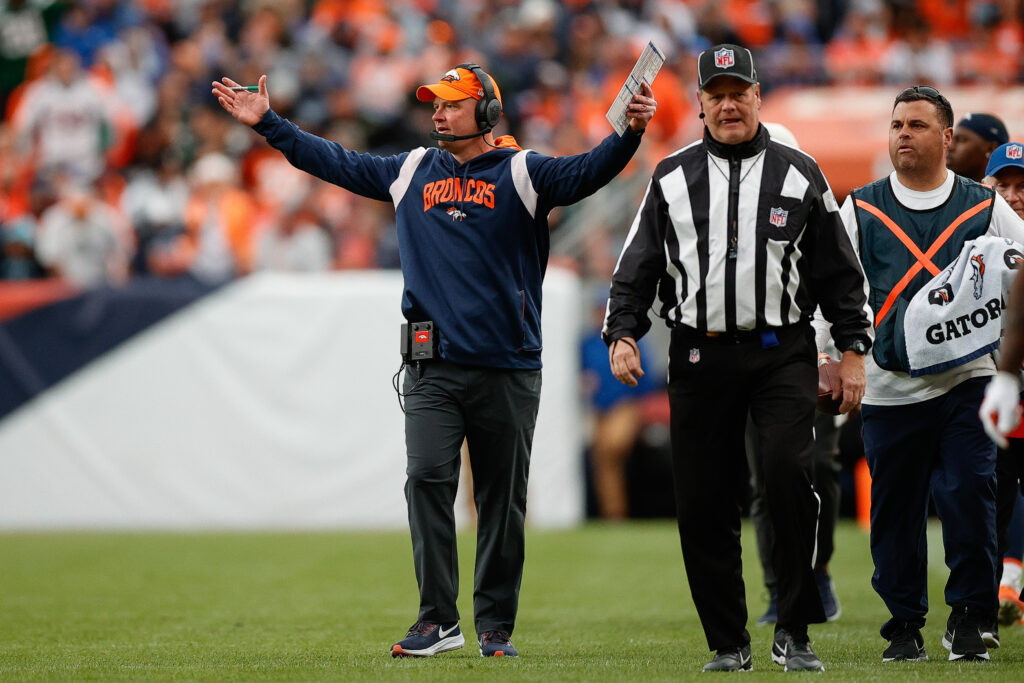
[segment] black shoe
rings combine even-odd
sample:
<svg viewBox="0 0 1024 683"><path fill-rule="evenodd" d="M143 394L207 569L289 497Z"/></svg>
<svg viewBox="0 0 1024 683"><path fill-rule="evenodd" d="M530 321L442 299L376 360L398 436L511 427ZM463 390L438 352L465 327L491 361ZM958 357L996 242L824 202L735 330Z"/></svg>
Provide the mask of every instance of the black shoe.
<svg viewBox="0 0 1024 683"><path fill-rule="evenodd" d="M806 635L806 630L802 633L795 634L777 627L774 638L771 655L773 662L784 666L784 671L824 671L825 669L821 661L814 652Z"/></svg>
<svg viewBox="0 0 1024 683"><path fill-rule="evenodd" d="M834 582L825 568L818 568L814 570L815 583L817 587L827 621L831 622L839 619L841 615L841 608L835 590L835 586Z"/></svg>
<svg viewBox="0 0 1024 683"><path fill-rule="evenodd" d="M999 624L996 622L987 627L981 629L982 640L989 649L997 649L1000 647Z"/></svg>
<svg viewBox="0 0 1024 683"><path fill-rule="evenodd" d="M751 649L749 644L738 648L722 649L717 651L713 659L703 667L703 671L707 672L726 671L724 672L745 671L752 671Z"/></svg>
<svg viewBox="0 0 1024 683"><path fill-rule="evenodd" d="M409 629L406 638L393 645L391 651L392 657L427 657L463 647L465 641L457 622L447 625L424 622L418 622Z"/></svg>
<svg viewBox="0 0 1024 683"><path fill-rule="evenodd" d="M768 606L765 612L756 622L757 626L774 625L777 621L778 616L777 605L777 594L772 590L770 597Z"/></svg>
<svg viewBox="0 0 1024 683"><path fill-rule="evenodd" d="M518 657L519 653L512 644L508 633L501 631L487 631L480 635L479 639L480 649L480 653L482 657Z"/></svg>
<svg viewBox="0 0 1024 683"><path fill-rule="evenodd" d="M965 606L955 606L947 622L947 628L942 640L943 647L950 651L948 659L952 661L988 661L990 657L986 646L981 634L982 622L976 614L972 612Z"/></svg>
<svg viewBox="0 0 1024 683"><path fill-rule="evenodd" d="M903 661L924 661L928 659L924 646L924 639L919 629L908 625L903 625L893 633L889 647L883 653L882 662Z"/></svg>

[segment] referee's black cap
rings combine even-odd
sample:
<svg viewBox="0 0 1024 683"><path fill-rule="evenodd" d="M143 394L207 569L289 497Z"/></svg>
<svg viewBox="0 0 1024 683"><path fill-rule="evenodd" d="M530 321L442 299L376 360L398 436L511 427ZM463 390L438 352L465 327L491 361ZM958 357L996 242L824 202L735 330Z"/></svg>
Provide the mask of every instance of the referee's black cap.
<svg viewBox="0 0 1024 683"><path fill-rule="evenodd" d="M698 86L702 91L712 79L721 76L732 76L749 83L754 84L758 82L752 54L748 49L734 44L720 44L701 52L698 58Z"/></svg>

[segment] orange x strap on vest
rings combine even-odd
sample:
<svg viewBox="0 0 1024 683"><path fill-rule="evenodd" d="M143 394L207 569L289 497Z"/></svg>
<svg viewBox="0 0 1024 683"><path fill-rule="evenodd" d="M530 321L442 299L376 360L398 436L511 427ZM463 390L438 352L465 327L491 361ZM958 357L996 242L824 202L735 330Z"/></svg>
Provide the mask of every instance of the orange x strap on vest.
<svg viewBox="0 0 1024 683"><path fill-rule="evenodd" d="M888 216L878 208L861 199L856 199L856 206L870 213L881 221L908 249L917 261L897 283L889 293L882 307L876 315L875 324L876 329L890 310L899 296L922 269L927 269L933 277L942 271L930 260L948 240L960 225L989 206L994 201L990 198L977 204L961 214L935 239L926 252L922 251L904 231Z"/></svg>

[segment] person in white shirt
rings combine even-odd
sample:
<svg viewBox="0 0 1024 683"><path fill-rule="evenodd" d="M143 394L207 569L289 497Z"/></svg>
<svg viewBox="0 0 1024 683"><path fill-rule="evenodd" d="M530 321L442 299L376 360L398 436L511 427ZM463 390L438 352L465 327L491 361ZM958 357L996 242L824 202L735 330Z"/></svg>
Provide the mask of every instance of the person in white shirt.
<svg viewBox="0 0 1024 683"><path fill-rule="evenodd" d="M23 100L14 113L14 127L25 143L30 144L38 164L40 174L49 175L60 173L70 176L83 183L91 182L101 175L105 166L105 154L113 135L109 106L87 73L82 70L76 55L69 51L56 51L49 74L27 88Z"/></svg>
<svg viewBox="0 0 1024 683"><path fill-rule="evenodd" d="M863 432L865 452L871 472L871 550L875 568L872 584L893 616L880 631L889 644L882 661L927 659L921 632L928 611L926 524L929 501L933 497L942 524L946 561L951 571L944 595L952 610L943 641L951 660L989 659L988 648L998 646L998 634L991 629L996 611L995 445L989 440L977 416L986 382L996 369L990 354L929 375L911 376L903 338L903 316L912 297L957 258L966 242L988 234L1024 242L1024 222L989 188L946 169L946 154L952 138L953 112L948 100L932 87L916 86L903 90L895 100L889 128L889 152L895 171L889 176L853 191L840 211L864 269L876 338L866 363L867 386L863 400Z"/></svg>

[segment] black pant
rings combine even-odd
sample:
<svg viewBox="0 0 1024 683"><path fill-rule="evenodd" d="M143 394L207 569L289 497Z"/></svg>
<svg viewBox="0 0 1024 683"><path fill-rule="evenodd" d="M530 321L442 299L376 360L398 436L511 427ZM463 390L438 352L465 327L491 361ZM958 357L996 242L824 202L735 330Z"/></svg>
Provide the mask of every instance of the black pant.
<svg viewBox="0 0 1024 683"><path fill-rule="evenodd" d="M817 550L815 567L825 567L829 562L834 551L834 532L839 512L841 494L839 452L839 429L835 423L835 417L817 411L814 417L813 484L821 502L817 534ZM775 535L764 498L764 487L761 460L757 451L757 433L752 421L748 421L746 436L747 456L751 474L751 488L750 517L755 530L760 561L762 566L765 586L773 595L776 591L777 581L772 559Z"/></svg>
<svg viewBox="0 0 1024 683"><path fill-rule="evenodd" d="M463 438L468 442L478 523L474 600L475 626L478 634L495 629L511 634L514 628L524 561L527 484L531 449L541 389L541 371L507 370L467 366L441 361L424 363L420 372L410 367L405 379L406 407L407 482L405 487L416 575L420 593L419 621L448 624L459 620L456 604L459 583L454 508L459 478Z"/></svg>
<svg viewBox="0 0 1024 683"><path fill-rule="evenodd" d="M871 583L893 616L880 631L887 640L905 624L922 629L928 610L928 579L927 518L930 498L941 520L945 563L950 569L945 588L945 602L952 607L966 606L995 620L997 607L996 552L996 447L984 432L977 416L988 377L976 377L961 382L946 393L921 402L899 405L864 405L862 409L865 456L871 472L871 551L875 568Z"/></svg>
<svg viewBox="0 0 1024 683"><path fill-rule="evenodd" d="M779 626L792 629L826 621L812 572L819 501L811 484L813 461L812 427L817 386L816 351L812 327L802 324L776 330L779 345L765 349L757 336L736 341L725 335L711 339L688 330L673 329L670 351L669 389L674 478L681 546L691 592L711 651L749 644L740 544L742 503L746 491L744 433L748 412L755 425L765 485L765 503L777 534L772 560L777 573Z"/></svg>

